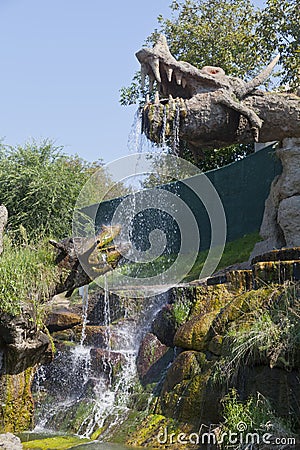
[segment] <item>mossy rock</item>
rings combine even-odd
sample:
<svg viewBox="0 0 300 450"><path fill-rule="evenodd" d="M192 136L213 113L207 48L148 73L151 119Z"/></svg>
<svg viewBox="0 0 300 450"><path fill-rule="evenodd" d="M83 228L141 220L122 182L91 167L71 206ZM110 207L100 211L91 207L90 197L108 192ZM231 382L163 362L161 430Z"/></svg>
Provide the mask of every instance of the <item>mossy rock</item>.
<svg viewBox="0 0 300 450"><path fill-rule="evenodd" d="M209 341L216 335L224 335L228 329L230 325L234 323L246 326L250 319L250 314L262 308L268 307L273 298L277 288L271 287L266 287L256 290L252 290L241 295L239 295L234 298L222 309L213 322L207 337Z"/></svg>
<svg viewBox="0 0 300 450"><path fill-rule="evenodd" d="M33 378L35 372L35 368L31 367L26 370L18 374L9 374L3 375L0 379L0 397L2 401L2 406L0 410L0 431L16 433L31 429L33 425L33 416L34 406L31 391L31 386Z"/></svg>
<svg viewBox="0 0 300 450"><path fill-rule="evenodd" d="M81 439L76 437L62 436L53 437L49 438L32 440L32 441L23 442L23 448L30 450L67 450L86 443L91 442L90 440L86 439Z"/></svg>
<svg viewBox="0 0 300 450"><path fill-rule="evenodd" d="M195 287L194 293L194 297L195 301L191 311L191 317L209 313L213 311L218 311L222 308L236 295L236 291L228 288L228 286L223 284L224 285L206 286L199 286Z"/></svg>
<svg viewBox="0 0 300 450"><path fill-rule="evenodd" d="M161 393L158 410L160 412L168 417L172 417L181 422L185 422L196 425L202 416L203 423L209 422L208 416L213 421L219 416L215 406L220 396L211 386L209 382L213 365L213 362L207 360L205 354L201 352L187 351L180 354L176 359L168 371L166 377Z"/></svg>
<svg viewBox="0 0 300 450"><path fill-rule="evenodd" d="M85 399L75 403L71 406L65 409L62 409L50 419L47 425L50 429L58 430L65 433L77 433L83 421L87 419L92 412L94 405L89 400Z"/></svg>
<svg viewBox="0 0 300 450"><path fill-rule="evenodd" d="M217 314L215 311L200 315L194 317L179 328L176 333L174 338L174 342L175 346L185 349L188 349L197 351L201 351L205 349L207 345L206 336Z"/></svg>
<svg viewBox="0 0 300 450"><path fill-rule="evenodd" d="M180 433L184 433L188 434L194 430L191 425L180 423L177 421L159 414L149 414L142 422L132 434L125 444L135 447L139 447L164 448L169 448L175 450L195 450L199 447L194 446L189 443L186 445L176 443L177 437ZM167 436L167 442L162 443L165 439ZM172 439L172 444L169 440Z"/></svg>
<svg viewBox="0 0 300 450"><path fill-rule="evenodd" d="M110 430L109 435L109 441L118 444L123 444L132 438L131 437L136 431L140 425L142 421L146 418L147 414L147 410L139 411L131 410L128 414L128 416L125 421L122 422L122 426L116 426L116 430Z"/></svg>

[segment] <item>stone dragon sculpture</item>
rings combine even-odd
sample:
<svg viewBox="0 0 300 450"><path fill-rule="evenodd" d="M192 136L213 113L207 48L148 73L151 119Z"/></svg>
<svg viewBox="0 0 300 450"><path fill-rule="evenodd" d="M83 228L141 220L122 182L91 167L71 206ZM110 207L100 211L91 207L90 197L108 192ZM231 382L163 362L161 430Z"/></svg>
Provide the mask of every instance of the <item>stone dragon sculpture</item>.
<svg viewBox="0 0 300 450"><path fill-rule="evenodd" d="M210 135L205 128L212 128L219 115L228 115L222 118L220 125L230 124L231 129L235 129L235 141L257 141L261 138L260 134L266 115L262 114L259 97L267 98L269 93L256 89L267 80L279 60L279 54L273 60L258 76L247 82L235 77L227 76L221 67L207 66L199 69L184 61L177 61L173 56L170 51L165 37L161 34L153 48L143 48L135 54L141 65L142 88L145 86L145 78L149 76L149 90L152 91L155 80L158 88L155 100L155 105L170 104L176 99L181 99L181 112L185 111L185 116L188 112L193 111L193 116L188 118L199 131L192 130L187 124L183 124L181 134L190 134L190 143L195 136L198 142L215 145L233 143L233 132L228 138L219 136L210 129ZM146 101L145 109L146 115L150 110L149 96ZM155 139L148 130L148 137ZM262 136L263 141L270 138ZM212 120L211 114L217 116ZM241 118L245 119L241 125ZM158 132L154 129L152 134ZM222 106L222 111L217 107ZM245 139L245 128L247 135ZM148 117L148 121L152 119Z"/></svg>
<svg viewBox="0 0 300 450"><path fill-rule="evenodd" d="M57 249L57 254L55 264L59 267L61 274L60 281L56 287L55 295L67 291L66 297L70 296L75 288L88 284L96 278L116 268L126 252L130 249L128 244L116 245L112 242L119 234L122 228L118 225L114 226L102 226L102 229L94 239L73 238L67 238L59 242L52 240L48 241Z"/></svg>

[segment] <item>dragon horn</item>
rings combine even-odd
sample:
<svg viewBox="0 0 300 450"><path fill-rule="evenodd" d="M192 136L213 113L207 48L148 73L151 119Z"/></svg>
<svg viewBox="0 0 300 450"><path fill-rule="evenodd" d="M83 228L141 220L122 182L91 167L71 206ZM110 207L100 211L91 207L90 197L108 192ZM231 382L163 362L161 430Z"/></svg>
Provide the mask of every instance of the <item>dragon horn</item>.
<svg viewBox="0 0 300 450"><path fill-rule="evenodd" d="M243 90L243 94L245 95L251 92L257 87L264 83L269 77L280 58L280 57L279 53L264 70L258 75L246 84Z"/></svg>

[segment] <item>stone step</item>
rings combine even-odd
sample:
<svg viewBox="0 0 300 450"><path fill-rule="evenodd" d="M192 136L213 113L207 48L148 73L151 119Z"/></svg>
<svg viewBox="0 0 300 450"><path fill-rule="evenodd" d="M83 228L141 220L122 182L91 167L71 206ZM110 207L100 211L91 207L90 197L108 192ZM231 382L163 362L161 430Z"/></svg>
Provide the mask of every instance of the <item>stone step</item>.
<svg viewBox="0 0 300 450"><path fill-rule="evenodd" d="M256 256L251 262L252 266L259 262L283 261L293 261L300 260L300 247L293 247L291 248L285 248L273 250L269 252Z"/></svg>

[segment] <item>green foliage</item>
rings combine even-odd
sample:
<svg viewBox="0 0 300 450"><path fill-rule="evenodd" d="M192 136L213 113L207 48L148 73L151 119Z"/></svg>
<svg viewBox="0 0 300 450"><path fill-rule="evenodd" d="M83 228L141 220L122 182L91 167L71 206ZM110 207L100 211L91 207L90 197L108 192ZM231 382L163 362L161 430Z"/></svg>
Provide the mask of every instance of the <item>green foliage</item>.
<svg viewBox="0 0 300 450"><path fill-rule="evenodd" d="M173 312L177 327L178 326L179 326L186 322L187 319L189 315L192 304L190 301L183 300L179 299L181 300L175 302L174 305Z"/></svg>
<svg viewBox="0 0 300 450"><path fill-rule="evenodd" d="M40 239L40 236L51 236L59 239L70 235L74 207L78 196L85 183L94 175L94 181L86 191L84 199L87 205L96 202L113 186L114 187L108 196L117 196L122 192L119 185L114 186L109 176L104 170L100 161L92 163L85 161L77 156L69 156L62 152L62 147L56 147L51 141L45 140L39 144L35 142L27 143L23 146L12 147L2 145L0 149L0 202L6 206L9 212L8 231L18 242L21 224L29 239Z"/></svg>
<svg viewBox="0 0 300 450"><path fill-rule="evenodd" d="M168 20L159 15L160 30L167 38L170 43L170 50L177 59L187 61L200 68L206 65L213 65L222 67L227 74L240 77L252 75L259 65L266 61L263 57L258 58L256 53L255 36L257 21L255 8L249 0L217 0L213 1L203 0L188 0L179 2L175 0L171 5L172 17ZM150 41L155 38L155 34L151 36Z"/></svg>
<svg viewBox="0 0 300 450"><path fill-rule="evenodd" d="M299 0L267 0L265 8L261 11L259 26L257 30L257 37L262 44L259 48L260 54L264 53L271 54L276 48L281 56L281 66L278 75L281 79L280 85L286 85L291 89L295 89L300 87L300 74L299 70L300 62L300 30L299 26L300 20L300 15Z"/></svg>
<svg viewBox="0 0 300 450"><path fill-rule="evenodd" d="M21 312L22 303L31 303L35 312L38 312L40 302L47 300L50 296L56 280L58 276L58 272L57 268L54 264L54 253L44 241L39 244L34 246L30 245L16 246L11 243L6 236L4 243L4 251L0 257L0 309L11 314L17 314ZM40 322L39 317L35 317L36 321Z"/></svg>
<svg viewBox="0 0 300 450"><path fill-rule="evenodd" d="M244 158L254 152L254 145L251 143L247 144L240 144L222 148L221 149L209 148L203 148L201 153L194 154L186 147L182 150L180 152L179 156L189 161L197 166L201 171L205 172L219 168L232 163L236 161Z"/></svg>
<svg viewBox="0 0 300 450"><path fill-rule="evenodd" d="M228 445L232 444L227 437L231 433L237 433L240 437L240 432L243 437L242 442L239 446L235 446L236 450L250 448L251 442L247 442L247 433L256 433L260 436L266 433L272 433L273 436L288 437L292 437L291 427L289 423L277 417L273 410L271 405L268 400L258 393L255 397L253 396L244 402L240 401L236 390L232 389L224 398L222 401L224 422L221 426L221 433L224 433L225 438L221 446L222 449L229 449ZM257 448L252 445L251 448Z"/></svg>
<svg viewBox="0 0 300 450"><path fill-rule="evenodd" d="M288 284L283 291L271 304L268 310L260 309L253 311L251 319L251 324L244 328L230 330L227 335L232 351L230 357L230 364L236 368L257 358L267 358L271 368L280 365L287 369L293 368L295 363L295 355L297 355L300 344L300 296L299 287Z"/></svg>

